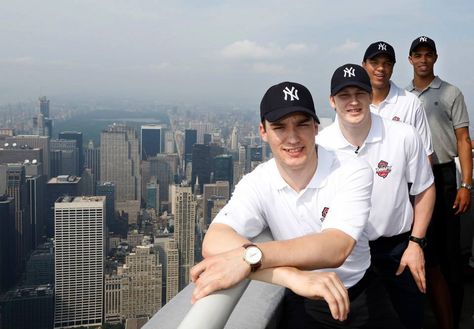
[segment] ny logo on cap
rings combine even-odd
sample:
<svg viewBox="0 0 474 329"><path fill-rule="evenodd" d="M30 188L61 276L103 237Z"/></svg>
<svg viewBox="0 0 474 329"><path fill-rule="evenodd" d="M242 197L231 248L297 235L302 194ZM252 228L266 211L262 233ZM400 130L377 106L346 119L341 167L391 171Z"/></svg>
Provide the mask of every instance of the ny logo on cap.
<svg viewBox="0 0 474 329"><path fill-rule="evenodd" d="M427 42L427 37L423 36L419 38L419 41L422 42Z"/></svg>
<svg viewBox="0 0 474 329"><path fill-rule="evenodd" d="M386 48L386 44L384 43L379 43L378 46L378 50L386 51L387 50Z"/></svg>
<svg viewBox="0 0 474 329"><path fill-rule="evenodd" d="M345 68L344 69L344 78L349 77L349 78L351 77L355 77L355 69L352 67L347 67Z"/></svg>
<svg viewBox="0 0 474 329"><path fill-rule="evenodd" d="M290 101L293 101L294 99L299 100L298 93L298 91L293 85L290 90L287 86L283 91L284 93L284 100L287 101L288 96L290 97Z"/></svg>

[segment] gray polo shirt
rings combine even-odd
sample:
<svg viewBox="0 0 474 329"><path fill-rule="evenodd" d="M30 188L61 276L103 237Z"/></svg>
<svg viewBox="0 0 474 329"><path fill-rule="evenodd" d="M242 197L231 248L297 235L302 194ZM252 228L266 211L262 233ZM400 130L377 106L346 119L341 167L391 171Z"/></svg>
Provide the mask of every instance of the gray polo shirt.
<svg viewBox="0 0 474 329"><path fill-rule="evenodd" d="M415 89L412 81L407 88L407 90L417 95L423 104L431 131L433 146L434 146L433 161L434 164L441 164L450 162L458 155L457 148L457 141L453 130L469 126L469 119L464 97L460 90L456 87L442 80L437 75L429 86L421 92Z"/></svg>

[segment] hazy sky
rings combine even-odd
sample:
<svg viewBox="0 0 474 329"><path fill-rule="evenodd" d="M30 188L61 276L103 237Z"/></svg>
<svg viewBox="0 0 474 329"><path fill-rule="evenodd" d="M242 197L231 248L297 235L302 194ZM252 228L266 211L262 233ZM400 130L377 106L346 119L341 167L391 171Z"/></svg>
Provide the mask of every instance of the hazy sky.
<svg viewBox="0 0 474 329"><path fill-rule="evenodd" d="M237 104L258 104L262 95L270 85L286 80L302 82L312 91L318 108L328 108L329 81L334 68L349 62L360 63L366 47L372 42L383 40L395 46L397 58L393 80L401 86L407 85L413 73L407 59L409 45L416 36L428 35L437 42L439 59L434 72L462 89L470 107L474 109L474 5L472 0L458 1L414 0L382 1L278 1L248 0L228 1L206 0L184 1L136 0L0 0L0 103L35 99L42 93L50 98L70 96L88 98L144 98L164 103Z"/></svg>

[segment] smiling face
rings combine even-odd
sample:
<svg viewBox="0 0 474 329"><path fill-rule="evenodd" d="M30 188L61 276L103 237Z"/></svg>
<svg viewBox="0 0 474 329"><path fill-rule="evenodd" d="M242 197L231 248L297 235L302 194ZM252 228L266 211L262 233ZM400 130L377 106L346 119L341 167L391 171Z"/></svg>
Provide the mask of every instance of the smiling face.
<svg viewBox="0 0 474 329"><path fill-rule="evenodd" d="M392 59L387 55L381 54L383 55L378 55L363 62L362 66L366 69L371 81L372 88L381 89L387 88L390 83L390 79L393 72L394 63Z"/></svg>
<svg viewBox="0 0 474 329"><path fill-rule="evenodd" d="M438 57L436 53L430 47L424 46L419 46L413 51L409 57L409 60L413 67L415 75L422 78L433 77L434 75L434 65Z"/></svg>
<svg viewBox="0 0 474 329"><path fill-rule="evenodd" d="M347 126L355 127L368 124L370 125L370 105L372 101L372 96L369 92L357 87L350 86L343 89L335 95L330 97L330 103L333 108L335 108L340 124Z"/></svg>
<svg viewBox="0 0 474 329"><path fill-rule="evenodd" d="M263 140L269 144L278 167L286 171L302 170L314 167L316 163L315 136L317 133L317 125L313 118L308 115L296 112L274 122L266 121L260 124L260 133Z"/></svg>

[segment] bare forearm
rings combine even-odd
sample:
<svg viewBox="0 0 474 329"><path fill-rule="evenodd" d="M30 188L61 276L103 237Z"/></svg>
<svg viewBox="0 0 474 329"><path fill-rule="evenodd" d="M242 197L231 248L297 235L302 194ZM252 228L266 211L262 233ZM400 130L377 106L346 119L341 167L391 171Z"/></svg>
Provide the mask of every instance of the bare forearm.
<svg viewBox="0 0 474 329"><path fill-rule="evenodd" d="M214 255L229 251L249 242L249 240L239 234L229 226L224 224L215 223L210 226L208 231L205 236L203 243L202 253L204 258Z"/></svg>
<svg viewBox="0 0 474 329"><path fill-rule="evenodd" d="M461 168L461 172L462 182L472 185L473 163L471 143L470 139L469 134L463 134L462 138L458 138L457 143L459 159Z"/></svg>
<svg viewBox="0 0 474 329"><path fill-rule="evenodd" d="M355 245L356 241L346 234L341 231L334 229L329 229L320 233L312 234L294 239L281 241L273 241L257 244L262 251L264 256L262 266L264 268L287 266L295 267L304 270L311 270L325 268L335 268L340 266L345 260L352 250Z"/></svg>
<svg viewBox="0 0 474 329"><path fill-rule="evenodd" d="M434 183L430 187L421 193L415 196L414 215L414 221L412 231L412 235L418 237L425 237L428 226L430 222L434 206L436 194Z"/></svg>

